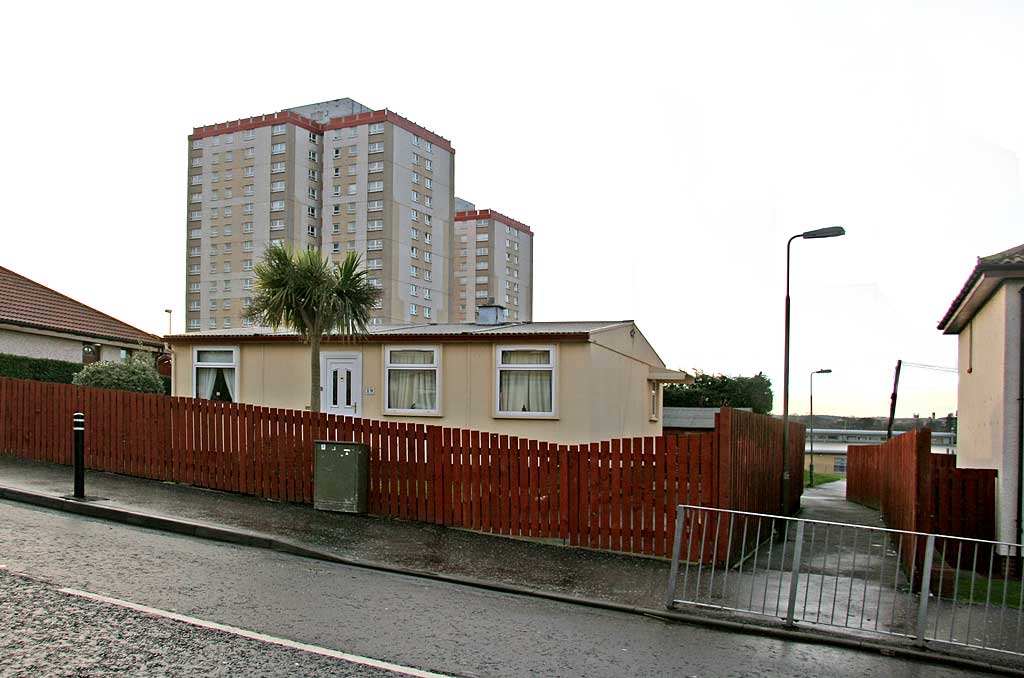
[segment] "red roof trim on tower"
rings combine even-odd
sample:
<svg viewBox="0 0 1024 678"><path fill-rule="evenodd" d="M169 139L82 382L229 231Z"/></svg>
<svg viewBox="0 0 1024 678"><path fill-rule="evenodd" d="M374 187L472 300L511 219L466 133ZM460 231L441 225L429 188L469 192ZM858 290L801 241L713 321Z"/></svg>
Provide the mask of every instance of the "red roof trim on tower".
<svg viewBox="0 0 1024 678"><path fill-rule="evenodd" d="M412 133L453 154L455 151L450 141L385 108L384 110L359 113L330 120L327 124L321 124L291 111L285 111L199 127L195 127L192 134L188 137L190 141L223 134L240 132L283 123L291 123L317 134L323 134L325 131L387 121Z"/></svg>
<svg viewBox="0 0 1024 678"><path fill-rule="evenodd" d="M381 122L389 122L401 128L430 142L436 146L454 154L455 150L451 145L450 141L423 127L391 111L386 109L377 111L359 113L332 119L322 127L325 131Z"/></svg>
<svg viewBox="0 0 1024 678"><path fill-rule="evenodd" d="M476 210L456 212L455 217L455 221L461 221L487 219L491 219L505 224L529 235L533 236L533 233L529 226L504 215L494 210L488 209L483 210Z"/></svg>
<svg viewBox="0 0 1024 678"><path fill-rule="evenodd" d="M322 134L323 126L305 117L290 111L282 111L277 113L262 115L228 122L196 127L188 138L194 140L225 134L250 130L282 123L291 123L315 133Z"/></svg>

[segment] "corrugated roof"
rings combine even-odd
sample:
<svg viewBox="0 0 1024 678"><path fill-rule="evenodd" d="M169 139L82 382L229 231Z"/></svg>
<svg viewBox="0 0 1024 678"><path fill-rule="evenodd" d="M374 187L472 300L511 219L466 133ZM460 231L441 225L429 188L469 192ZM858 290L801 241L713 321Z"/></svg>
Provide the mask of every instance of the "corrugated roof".
<svg viewBox="0 0 1024 678"><path fill-rule="evenodd" d="M161 339L79 302L1 266L0 267L0 322L20 326L61 332L96 339L104 339L162 347Z"/></svg>
<svg viewBox="0 0 1024 678"><path fill-rule="evenodd" d="M390 337L469 337L490 336L513 337L533 337L579 335L582 339L594 332L622 325L633 325L631 320L618 321L583 321L510 323L499 325L484 325L473 323L403 324L375 326L368 328L368 336L378 339ZM191 338L200 338L278 337L295 336L295 332L282 328L235 328L233 329L200 331L168 337L170 341L186 341Z"/></svg>
<svg viewBox="0 0 1024 678"><path fill-rule="evenodd" d="M999 272L1012 274L1018 270L1024 275L1024 244L984 257L979 257L976 266L945 314L938 324L938 329L945 330L978 282L987 272Z"/></svg>

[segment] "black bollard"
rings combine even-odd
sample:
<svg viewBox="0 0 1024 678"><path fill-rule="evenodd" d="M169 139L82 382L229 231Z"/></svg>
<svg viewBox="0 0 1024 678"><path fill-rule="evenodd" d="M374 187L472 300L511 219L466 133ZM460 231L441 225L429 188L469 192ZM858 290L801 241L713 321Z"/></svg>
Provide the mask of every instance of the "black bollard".
<svg viewBox="0 0 1024 678"><path fill-rule="evenodd" d="M85 499L85 494L84 486L85 478L84 449L84 414L80 412L73 413L73 458L74 480L74 489L73 496L77 499Z"/></svg>

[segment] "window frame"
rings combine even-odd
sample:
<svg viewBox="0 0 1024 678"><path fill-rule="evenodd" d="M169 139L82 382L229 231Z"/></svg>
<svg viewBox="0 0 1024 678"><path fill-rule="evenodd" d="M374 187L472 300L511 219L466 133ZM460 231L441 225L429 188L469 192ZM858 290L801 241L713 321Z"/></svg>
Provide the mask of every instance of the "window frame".
<svg viewBox="0 0 1024 678"><path fill-rule="evenodd" d="M423 345L389 344L383 347L384 354L382 360L384 374L383 379L383 411L384 415L438 417L443 415L441 403L442 387L442 356L441 345ZM390 408L388 399L389 393L390 371L393 369L422 370L432 368L435 372L435 408L431 410L421 409L406 409ZM430 365L413 365L403 364L393 365L390 361L390 354L391 350L415 350L432 351L434 355L434 362Z"/></svg>
<svg viewBox="0 0 1024 678"><path fill-rule="evenodd" d="M558 371L559 357L557 344L495 344L493 359L493 377L494 383L493 392L494 396L492 417L499 419L507 418L512 419L535 419L554 420L559 418L558 395ZM504 411L500 409L500 394L501 370L518 371L551 370L551 412L528 412ZM549 351L549 363L545 364L501 365L501 352L511 350L545 350Z"/></svg>
<svg viewBox="0 0 1024 678"><path fill-rule="evenodd" d="M232 351L232 363L202 363L203 368L231 368L233 372L233 394L232 403L240 403L239 395L240 347L236 345L199 345L193 346L192 357L192 398L203 399L196 395L198 367L199 369L198 355L199 351Z"/></svg>

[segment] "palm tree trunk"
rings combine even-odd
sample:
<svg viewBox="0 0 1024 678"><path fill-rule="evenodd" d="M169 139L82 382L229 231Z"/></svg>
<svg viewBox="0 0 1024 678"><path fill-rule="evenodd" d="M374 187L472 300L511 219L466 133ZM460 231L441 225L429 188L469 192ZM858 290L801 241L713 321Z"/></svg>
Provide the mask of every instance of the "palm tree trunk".
<svg viewBox="0 0 1024 678"><path fill-rule="evenodd" d="M320 356L321 332L315 328L310 337L310 358L311 380L310 403L310 411L314 413L320 413L321 392Z"/></svg>

